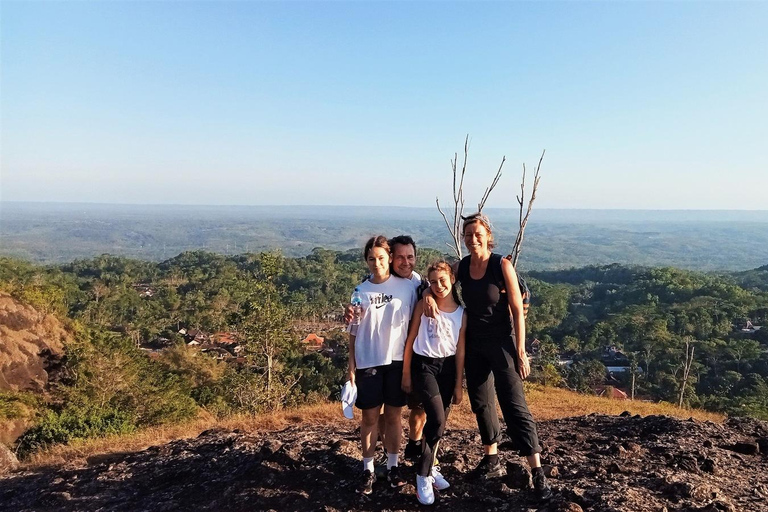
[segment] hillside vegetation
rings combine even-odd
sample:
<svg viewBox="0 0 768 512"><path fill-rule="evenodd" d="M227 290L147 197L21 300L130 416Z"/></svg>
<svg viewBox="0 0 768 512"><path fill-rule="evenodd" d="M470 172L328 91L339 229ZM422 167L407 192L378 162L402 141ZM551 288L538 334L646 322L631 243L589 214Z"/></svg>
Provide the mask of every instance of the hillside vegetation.
<svg viewBox="0 0 768 512"><path fill-rule="evenodd" d="M16 451L25 457L47 447L95 437L120 435L192 421L202 413L215 420L241 415L259 415L336 398L347 358L346 337L337 318L353 287L365 272L358 250L344 252L315 248L309 255L292 259L273 252L225 256L195 250L158 263L105 255L56 266L40 266L12 259L0 259L0 289L42 313L58 317L71 335L55 381L44 398L33 400L23 392L8 390L0 394L0 414L11 420L11 411L26 410L33 423L17 441ZM620 388L643 400L668 402L734 416L768 417L768 329L743 330L748 319L752 325L768 325L768 293L753 284L748 289L739 285L740 276L715 275L669 268L651 268L610 265L527 274L534 298L528 320L528 341L534 356L532 382L593 394ZM419 250L421 269L440 255L438 251ZM312 350L301 341L312 331L325 340ZM606 366L624 369L607 376Z"/></svg>

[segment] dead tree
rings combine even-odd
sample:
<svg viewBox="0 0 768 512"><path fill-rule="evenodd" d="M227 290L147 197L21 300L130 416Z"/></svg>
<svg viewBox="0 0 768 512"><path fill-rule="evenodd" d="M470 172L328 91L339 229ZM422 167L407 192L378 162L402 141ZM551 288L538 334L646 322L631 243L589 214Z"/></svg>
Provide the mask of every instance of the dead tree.
<svg viewBox="0 0 768 512"><path fill-rule="evenodd" d="M453 176L453 207L451 219L442 209L439 202L439 198L436 199L437 208L443 219L450 234L452 242L446 245L451 248L458 259L462 259L462 216L465 204L463 190L465 174L467 165L469 141L469 135L465 138L463 163L459 173L458 162L458 152L451 161ZM516 197L520 210L519 217L519 228L512 251L507 257L516 266L521 251L524 238L524 232L527 225L539 185L541 164L544 156L543 151L534 173L533 185L530 197L526 201L526 191L525 186L526 168L524 163L521 185L521 195ZM482 211L491 193L501 178L503 165L507 159L503 156L498 170L489 187L487 187L478 205L478 213Z"/></svg>
<svg viewBox="0 0 768 512"><path fill-rule="evenodd" d="M516 197L519 207L519 227L511 255L513 265L516 269L520 253L521 253L524 234L536 196L540 180L540 171L545 152L545 149L542 153L538 163L534 170L534 177L532 191L527 203L527 207L524 214L525 194L526 167L524 162L521 182L521 195Z"/></svg>
<svg viewBox="0 0 768 512"><path fill-rule="evenodd" d="M688 382L693 361L695 347L693 346L691 337L685 336L685 344L684 359L681 366L682 375L681 373L680 392L678 402L678 407L682 408L685 392L687 388Z"/></svg>

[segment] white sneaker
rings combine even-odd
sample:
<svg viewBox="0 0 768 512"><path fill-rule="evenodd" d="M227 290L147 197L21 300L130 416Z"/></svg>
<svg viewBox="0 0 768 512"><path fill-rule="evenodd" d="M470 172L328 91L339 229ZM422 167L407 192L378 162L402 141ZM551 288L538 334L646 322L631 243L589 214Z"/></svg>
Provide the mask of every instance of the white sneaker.
<svg viewBox="0 0 768 512"><path fill-rule="evenodd" d="M439 470L439 466L433 466L431 472L431 476L433 480L433 484L434 488L440 491L444 490L450 487L450 483L443 477Z"/></svg>
<svg viewBox="0 0 768 512"><path fill-rule="evenodd" d="M433 505L435 498L433 486L434 482L434 478L431 476L424 477L417 475L416 478L416 488L418 501L424 505Z"/></svg>

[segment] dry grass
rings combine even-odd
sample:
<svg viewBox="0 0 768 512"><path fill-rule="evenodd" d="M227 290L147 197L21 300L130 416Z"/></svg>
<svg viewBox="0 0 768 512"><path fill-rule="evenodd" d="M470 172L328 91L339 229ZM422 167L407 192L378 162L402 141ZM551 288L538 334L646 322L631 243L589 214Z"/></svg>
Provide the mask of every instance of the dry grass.
<svg viewBox="0 0 768 512"><path fill-rule="evenodd" d="M41 451L32 455L23 465L27 470L51 465L81 464L91 456L140 451L150 446L167 443L172 440L196 437L205 430L213 428L236 429L248 432L260 432L280 430L293 425L305 423L345 426L358 425L360 412L356 411L356 420L346 420L341 414L340 406L337 402L303 407L299 409L258 416L236 416L218 420L204 413L196 420L182 424L149 428L131 435L79 441ZM667 415L687 419L691 417L701 421L722 422L725 417L720 414L693 409L680 409L670 404L658 404L636 401L624 401L577 394L563 389L529 385L527 389L527 397L530 408L536 420L540 421L594 413L615 415L628 410L631 414L650 415ZM470 409L466 395L461 404L452 410L447 428L476 429L475 419ZM407 408L402 415L407 417Z"/></svg>

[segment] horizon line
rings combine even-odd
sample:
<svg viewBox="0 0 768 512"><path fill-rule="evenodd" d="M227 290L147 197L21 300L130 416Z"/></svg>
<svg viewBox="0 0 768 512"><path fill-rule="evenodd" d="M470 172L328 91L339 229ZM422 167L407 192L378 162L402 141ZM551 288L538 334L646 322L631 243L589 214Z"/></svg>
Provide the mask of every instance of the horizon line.
<svg viewBox="0 0 768 512"><path fill-rule="evenodd" d="M311 208L322 207L345 208L384 208L393 207L418 210L432 210L436 207L410 206L391 204L370 205L306 204L211 204L189 203L124 203L77 201L56 201L4 200L0 199L0 204L64 205L113 206L155 207L226 208L230 207L235 208ZM564 211L621 211L644 212L768 212L768 209L731 209L675 208L660 208L656 209L646 208L564 208L540 207L533 210ZM519 211L519 207L489 207L485 210L506 210Z"/></svg>

